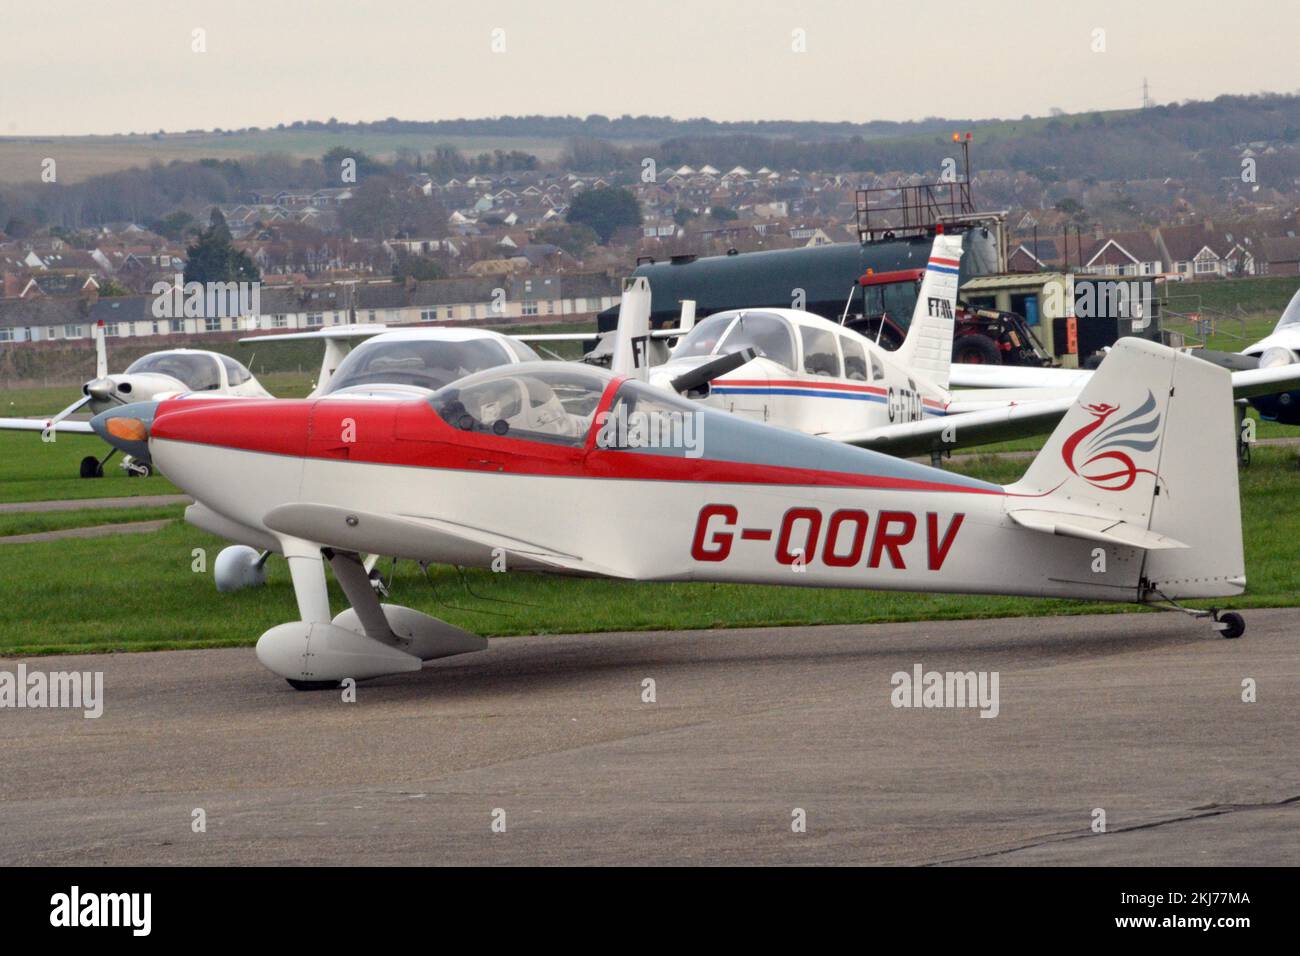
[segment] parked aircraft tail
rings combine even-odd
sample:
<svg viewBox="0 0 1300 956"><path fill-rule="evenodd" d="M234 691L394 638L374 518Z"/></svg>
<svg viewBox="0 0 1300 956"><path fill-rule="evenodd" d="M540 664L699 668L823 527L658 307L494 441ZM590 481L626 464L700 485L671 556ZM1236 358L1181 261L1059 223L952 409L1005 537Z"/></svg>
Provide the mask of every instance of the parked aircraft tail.
<svg viewBox="0 0 1300 956"><path fill-rule="evenodd" d="M640 275L624 278L611 365L611 370L617 374L644 379L651 360L649 350L651 339L650 315L651 311L651 292L648 279Z"/></svg>
<svg viewBox="0 0 1300 956"><path fill-rule="evenodd" d="M940 234L935 237L906 337L896 353L898 362L905 367L916 371L940 388L948 388L954 328L959 267L962 255L962 238L956 235Z"/></svg>
<svg viewBox="0 0 1300 956"><path fill-rule="evenodd" d="M1245 585L1232 389L1229 373L1202 360L1145 340L1125 337L1116 344L1065 415L1020 482L1007 488L1008 516L1024 527L1141 550L1140 600L1224 596L1239 593Z"/></svg>

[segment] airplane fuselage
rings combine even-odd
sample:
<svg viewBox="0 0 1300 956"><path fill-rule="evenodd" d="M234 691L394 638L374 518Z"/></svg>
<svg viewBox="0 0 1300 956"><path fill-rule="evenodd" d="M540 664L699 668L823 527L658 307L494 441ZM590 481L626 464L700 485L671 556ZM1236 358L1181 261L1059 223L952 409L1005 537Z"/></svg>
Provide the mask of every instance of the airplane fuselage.
<svg viewBox="0 0 1300 956"><path fill-rule="evenodd" d="M216 403L160 413L150 445L153 456L168 477L214 511L251 528L339 547L441 563L534 567L660 581L729 581L808 586L1137 599L1141 564L1138 551L1117 548L1104 573L1097 573L1090 544L1028 531L1009 520L1003 487L802 435L782 434L714 413L704 417L704 448L722 450L721 457L692 458L599 447L592 436L578 447L454 430L425 402L335 401ZM320 509L311 530L267 519L295 503ZM729 452L751 434L756 444L741 461ZM734 434L714 440L709 428L729 428Z"/></svg>

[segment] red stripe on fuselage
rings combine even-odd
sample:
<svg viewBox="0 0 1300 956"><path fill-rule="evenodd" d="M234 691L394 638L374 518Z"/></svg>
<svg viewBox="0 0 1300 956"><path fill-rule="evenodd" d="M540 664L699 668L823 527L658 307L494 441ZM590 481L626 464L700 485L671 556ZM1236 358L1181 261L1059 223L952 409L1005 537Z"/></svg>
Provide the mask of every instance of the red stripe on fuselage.
<svg viewBox="0 0 1300 956"><path fill-rule="evenodd" d="M594 448L590 434L580 447L457 430L442 420L427 402L279 400L204 403L202 407L178 408L189 403L166 402L159 406L152 429L152 437L275 455L410 467L559 477L742 484L802 485L977 494L1002 494L1002 488L985 489L942 482L797 467L714 460ZM355 439L342 439L345 428Z"/></svg>

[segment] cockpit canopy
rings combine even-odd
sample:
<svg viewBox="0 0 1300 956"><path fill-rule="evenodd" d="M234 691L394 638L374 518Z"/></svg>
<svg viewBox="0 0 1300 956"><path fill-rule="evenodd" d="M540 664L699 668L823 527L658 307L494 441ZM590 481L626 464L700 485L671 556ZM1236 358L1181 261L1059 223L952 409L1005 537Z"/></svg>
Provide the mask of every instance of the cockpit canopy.
<svg viewBox="0 0 1300 956"><path fill-rule="evenodd" d="M232 358L222 356L220 360L216 355L206 352L158 352L144 356L126 368L126 374L149 373L169 376L181 382L191 391L217 390L222 387L220 361L225 361L229 370L230 385L236 385L253 377L246 368ZM236 377L242 373L242 378Z"/></svg>
<svg viewBox="0 0 1300 956"><path fill-rule="evenodd" d="M726 312L712 315L698 323L673 352L673 359L719 355L737 351L752 346L762 355L787 368L796 369L795 345L791 324L788 320L772 312L750 310L741 312Z"/></svg>
<svg viewBox="0 0 1300 956"><path fill-rule="evenodd" d="M328 394L356 386L397 385L437 390L461 378L513 362L514 358L500 340L487 336L454 341L441 339L379 338L360 345L347 355L331 378L323 393ZM521 360L540 360L533 350L522 343L510 342L509 346Z"/></svg>
<svg viewBox="0 0 1300 956"><path fill-rule="evenodd" d="M462 430L579 446L584 443L601 398L613 376L610 372L587 366L539 361L491 368L442 388L429 398L430 403L446 423Z"/></svg>

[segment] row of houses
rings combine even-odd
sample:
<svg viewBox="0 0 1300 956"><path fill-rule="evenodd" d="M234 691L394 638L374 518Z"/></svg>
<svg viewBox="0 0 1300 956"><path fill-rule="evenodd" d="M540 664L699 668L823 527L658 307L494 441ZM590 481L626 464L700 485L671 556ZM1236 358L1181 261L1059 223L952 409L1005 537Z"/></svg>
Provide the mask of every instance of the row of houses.
<svg viewBox="0 0 1300 956"><path fill-rule="evenodd" d="M1069 268L1079 272L1111 276L1163 276L1184 280L1264 275L1300 275L1300 218L1282 220L1240 222L1217 227L1209 220L1197 224L1157 227L1152 229L1110 233L1098 229L1091 232L1026 238L1017 243L1008 256L1008 269L1023 272Z"/></svg>
<svg viewBox="0 0 1300 956"><path fill-rule="evenodd" d="M393 325L458 322L496 324L559 321L568 316L586 318L619 302L620 284L616 278L601 273L551 276L479 278L399 282L339 282L307 286L258 288L254 308L237 315L170 316L156 295L130 295L89 300L82 297L46 297L0 301L0 343L17 343L87 338L96 324L103 321L107 337L185 336L266 330L308 330L357 322Z"/></svg>

